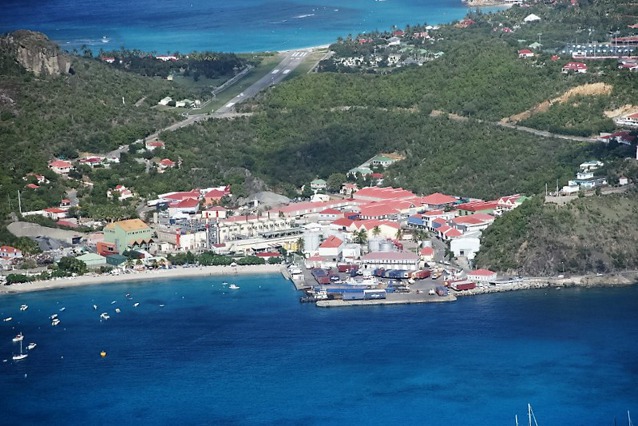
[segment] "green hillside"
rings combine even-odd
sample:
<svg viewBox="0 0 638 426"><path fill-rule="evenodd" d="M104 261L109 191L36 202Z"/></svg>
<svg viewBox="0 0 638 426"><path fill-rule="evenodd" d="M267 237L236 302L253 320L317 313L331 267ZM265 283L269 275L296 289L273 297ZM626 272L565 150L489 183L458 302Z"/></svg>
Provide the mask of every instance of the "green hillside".
<svg viewBox="0 0 638 426"><path fill-rule="evenodd" d="M483 233L481 250L476 260L478 266L501 271L517 272L528 275L582 274L588 272L602 273L638 269L638 191L633 189L624 194L587 197L576 200L564 206L543 203L541 197L536 197L499 219Z"/></svg>

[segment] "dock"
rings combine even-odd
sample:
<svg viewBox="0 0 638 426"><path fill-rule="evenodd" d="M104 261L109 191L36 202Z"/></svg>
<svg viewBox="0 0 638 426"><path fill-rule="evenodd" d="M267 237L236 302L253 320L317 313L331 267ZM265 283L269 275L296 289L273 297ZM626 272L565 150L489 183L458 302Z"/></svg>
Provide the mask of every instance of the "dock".
<svg viewBox="0 0 638 426"><path fill-rule="evenodd" d="M406 293L402 294L388 294L386 299L353 300L342 300L338 299L332 300L320 300L316 302L316 306L325 308L338 307L364 306L381 305L419 304L424 303L430 303L451 302L456 300L456 296L452 294L445 296L411 293Z"/></svg>
<svg viewBox="0 0 638 426"><path fill-rule="evenodd" d="M284 278L292 282L295 287L296 291L303 291L312 288L312 286L306 283L305 273L300 275L295 273L294 277L286 267L282 267L281 272ZM305 271L305 268L301 269Z"/></svg>

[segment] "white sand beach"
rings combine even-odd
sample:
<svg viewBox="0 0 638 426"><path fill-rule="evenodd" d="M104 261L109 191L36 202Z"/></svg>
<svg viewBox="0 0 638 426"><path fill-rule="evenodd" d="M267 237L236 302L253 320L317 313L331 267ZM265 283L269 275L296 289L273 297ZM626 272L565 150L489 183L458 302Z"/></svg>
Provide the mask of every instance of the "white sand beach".
<svg viewBox="0 0 638 426"><path fill-rule="evenodd" d="M116 275L104 274L106 275L89 274L82 276L23 283L6 286L0 286L0 295L67 288L88 285L107 285L113 283L120 282L193 277L212 276L226 276L277 273L281 271L282 265L252 265L248 266L209 266L182 268L142 271Z"/></svg>

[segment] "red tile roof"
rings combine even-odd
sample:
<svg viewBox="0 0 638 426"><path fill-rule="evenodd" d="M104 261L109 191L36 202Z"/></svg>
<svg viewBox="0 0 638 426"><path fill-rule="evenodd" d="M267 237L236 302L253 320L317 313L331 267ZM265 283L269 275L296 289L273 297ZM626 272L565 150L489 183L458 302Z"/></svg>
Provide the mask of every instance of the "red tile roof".
<svg viewBox="0 0 638 426"><path fill-rule="evenodd" d="M468 275L488 276L490 276L497 274L496 273L492 271L485 269L476 269L478 270L474 270L468 273Z"/></svg>
<svg viewBox="0 0 638 426"><path fill-rule="evenodd" d="M320 212L320 214L325 215L340 215L343 213L340 211L335 209L329 208Z"/></svg>
<svg viewBox="0 0 638 426"><path fill-rule="evenodd" d="M322 248L336 248L340 247L343 243L343 240L342 240L335 236L330 236L325 240L323 241L319 247Z"/></svg>
<svg viewBox="0 0 638 426"><path fill-rule="evenodd" d="M421 203L429 205L439 205L452 204L458 200L454 197L440 193L434 193L427 196L421 197Z"/></svg>
<svg viewBox="0 0 638 426"><path fill-rule="evenodd" d="M199 200L194 198L189 198L178 201L177 201L170 204L170 207L177 208L191 208L195 207L199 205Z"/></svg>
<svg viewBox="0 0 638 426"><path fill-rule="evenodd" d="M362 261L388 260L393 261L404 260L418 262L418 257L415 253L411 252L372 252L362 256Z"/></svg>
<svg viewBox="0 0 638 426"><path fill-rule="evenodd" d="M351 226L354 221L350 219L343 217L345 218L340 218L332 222L332 224L340 227L344 227L347 228Z"/></svg>
<svg viewBox="0 0 638 426"><path fill-rule="evenodd" d="M431 247L425 247L420 250L420 255L423 256L432 256L434 253L434 249Z"/></svg>
<svg viewBox="0 0 638 426"><path fill-rule="evenodd" d="M405 190L401 188L394 188L390 187L386 188L371 187L367 187L361 189L354 194L355 199L359 199L364 198L380 200L390 200L405 199L414 198L417 196L415 194L409 191Z"/></svg>

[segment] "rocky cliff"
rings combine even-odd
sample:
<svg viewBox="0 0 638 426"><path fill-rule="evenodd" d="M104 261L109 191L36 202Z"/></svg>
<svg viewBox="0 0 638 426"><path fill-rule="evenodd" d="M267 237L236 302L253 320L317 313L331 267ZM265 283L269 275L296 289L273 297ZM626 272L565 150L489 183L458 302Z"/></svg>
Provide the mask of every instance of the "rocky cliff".
<svg viewBox="0 0 638 426"><path fill-rule="evenodd" d="M59 75L69 73L71 62L70 58L61 52L58 46L52 42L43 34L26 30L19 30L8 34L0 38L0 49L15 59L22 67L38 76Z"/></svg>

